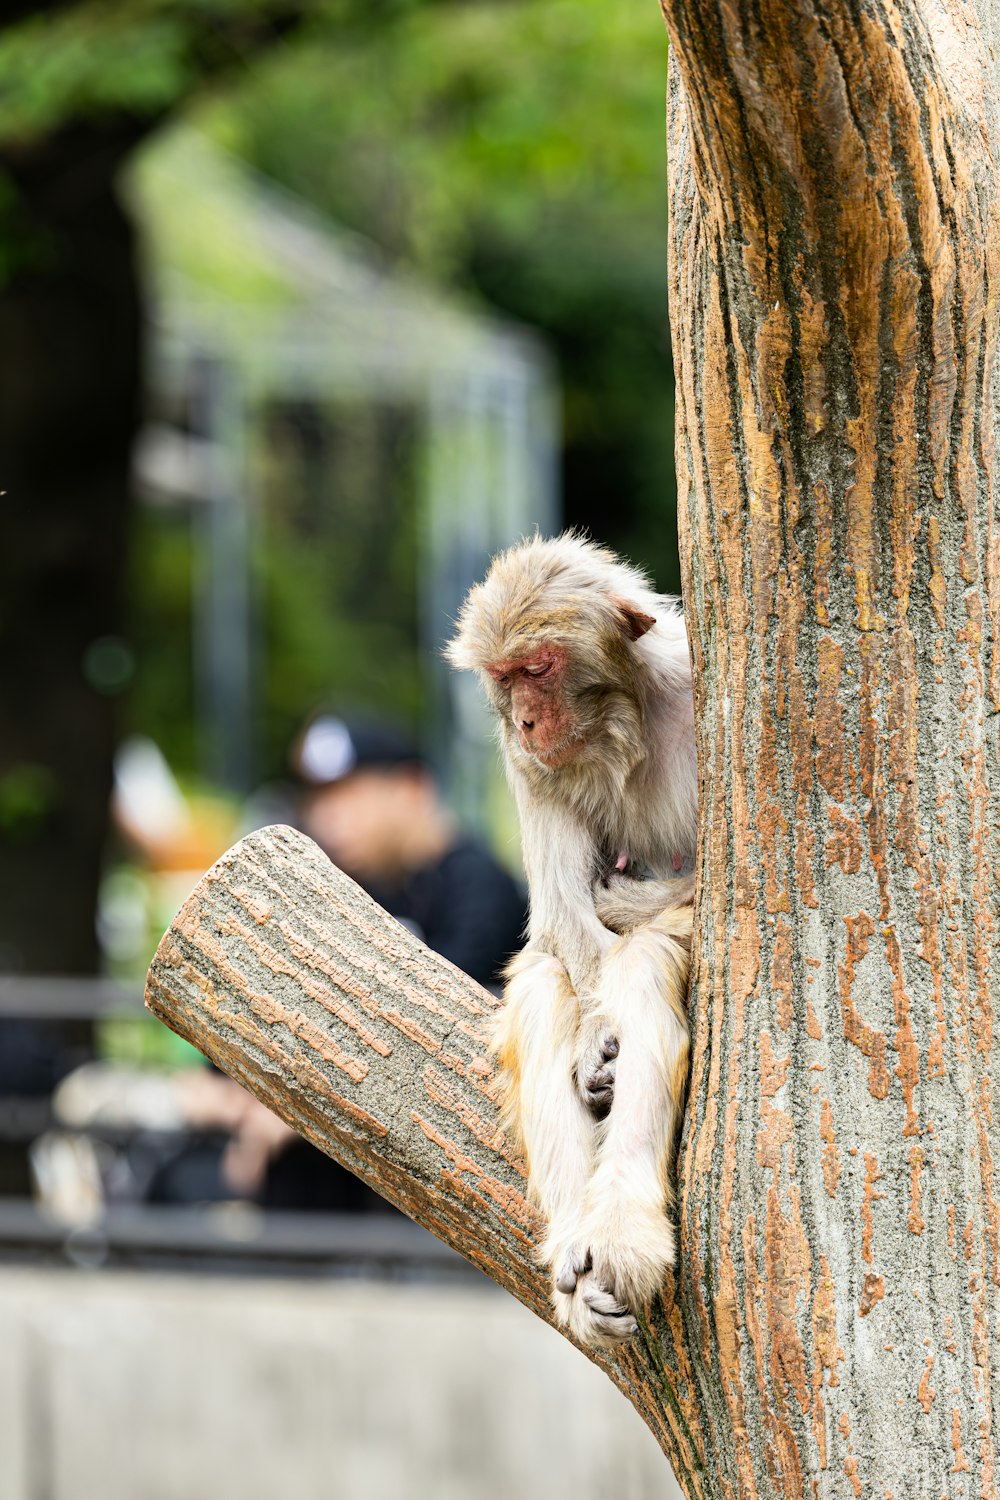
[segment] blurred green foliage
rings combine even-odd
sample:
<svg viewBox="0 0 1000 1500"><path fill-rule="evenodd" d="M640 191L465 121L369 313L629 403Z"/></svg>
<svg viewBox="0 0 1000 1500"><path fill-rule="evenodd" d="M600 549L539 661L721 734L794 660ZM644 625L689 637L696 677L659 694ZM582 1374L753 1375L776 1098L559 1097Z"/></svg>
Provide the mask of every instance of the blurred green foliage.
<svg viewBox="0 0 1000 1500"><path fill-rule="evenodd" d="M425 0L77 0L0 30L0 151L17 153L74 124L123 117L154 122L188 108L212 137L340 222L372 238L388 258L542 330L556 354L563 391L565 516L649 566L661 587L678 590L670 364L666 299L665 86L667 43L656 4L611 6L604 0L518 0L467 4ZM266 548L256 560L256 595L268 646L259 737L262 769L277 771L304 705L326 696L418 717L421 691L415 640L416 532L406 455L393 467L392 516L373 515L366 496L389 493L372 455L387 436L357 411L340 425L336 491L293 469L298 460L272 428L257 461L270 477ZM138 666L127 715L132 724L155 735L182 771L195 765L191 655L192 528L184 516L144 511L136 521L132 558L133 638ZM270 289L249 260L191 223L176 230L230 296L267 298ZM19 249L8 234L0 265L16 263ZM9 189L0 173L0 215L7 223ZM309 514L283 503L300 494Z"/></svg>
<svg viewBox="0 0 1000 1500"><path fill-rule="evenodd" d="M664 120L666 37L655 5L610 6L600 0L515 0L503 4L402 0L88 0L34 16L0 31L0 143L29 141L76 118L120 114L159 118L194 98L205 78L226 77L200 115L216 137L340 221L364 231L387 252L546 331L559 357L565 392L567 514L651 565L661 585L676 589L671 386L666 318Z"/></svg>
<svg viewBox="0 0 1000 1500"><path fill-rule="evenodd" d="M97 120L116 114L155 119L178 107L211 75L227 67L239 69L252 50L278 37L310 8L287 0L79 0L57 6L45 6L0 30L0 143L23 147L82 119ZM329 3L324 9L331 21L346 7Z"/></svg>
<svg viewBox="0 0 1000 1500"><path fill-rule="evenodd" d="M473 294L544 331L556 349L563 386L566 441L564 470L567 516L647 563L662 587L678 591L672 427L673 404L666 303L665 89L667 42L656 6L609 6L596 0L522 0L522 4L412 5L377 29L353 29L336 38L317 26L257 64L244 82L203 112L203 121L217 139L427 276Z"/></svg>
<svg viewBox="0 0 1000 1500"><path fill-rule="evenodd" d="M256 585L267 648L258 737L262 762L274 776L286 771L288 749L306 710L325 701L344 710L361 710L418 727L424 678L417 647L417 466L411 414L397 408L340 402L321 413L324 425L302 444L302 435L313 427L305 411L287 406L273 408L262 463L263 530L269 541L256 555Z"/></svg>
<svg viewBox="0 0 1000 1500"><path fill-rule="evenodd" d="M485 228L517 238L547 233L562 213L632 250L633 264L645 233L654 263L662 265L664 189L663 159L666 40L654 6L607 7L595 0L524 0L518 4L418 5L377 31L330 38L311 32L257 64L245 87L232 91L214 116L229 144L345 222L357 223L382 245L436 275L462 275L473 243Z"/></svg>

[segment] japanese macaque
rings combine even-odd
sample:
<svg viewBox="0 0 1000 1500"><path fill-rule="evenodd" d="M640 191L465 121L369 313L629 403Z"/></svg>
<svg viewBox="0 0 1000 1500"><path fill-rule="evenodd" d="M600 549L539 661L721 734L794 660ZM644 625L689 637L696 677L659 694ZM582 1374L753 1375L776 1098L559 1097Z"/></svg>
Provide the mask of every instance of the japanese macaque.
<svg viewBox="0 0 1000 1500"><path fill-rule="evenodd" d="M529 1191L549 1221L541 1256L550 1269L557 1318L586 1343L612 1345L636 1332L636 1314L660 1286L675 1257L674 1231L666 1212L671 1199L671 1163L689 1056L686 1008L697 813L692 689L685 625L676 603L654 593L645 576L604 548L568 534L525 542L500 555L465 601L448 655L454 666L478 671L497 719L507 773L517 802L530 898L528 945L510 964L494 1037L509 1126L518 1134L528 1165Z"/></svg>

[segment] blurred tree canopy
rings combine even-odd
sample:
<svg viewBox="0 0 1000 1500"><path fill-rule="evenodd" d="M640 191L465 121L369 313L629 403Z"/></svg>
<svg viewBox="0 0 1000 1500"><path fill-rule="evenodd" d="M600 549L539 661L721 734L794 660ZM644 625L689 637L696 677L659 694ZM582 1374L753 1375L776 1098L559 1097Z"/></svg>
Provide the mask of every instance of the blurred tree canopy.
<svg viewBox="0 0 1000 1500"><path fill-rule="evenodd" d="M466 289L545 332L557 353L564 392L566 516L648 564L663 587L678 589L672 431L672 388L665 289L666 199L663 137L667 43L655 7L603 5L599 0L523 0L520 4L409 5L378 27L348 28L334 43L315 25L254 66L243 82L203 116L208 128L231 148L426 275Z"/></svg>
<svg viewBox="0 0 1000 1500"><path fill-rule="evenodd" d="M300 19L301 9L282 3L94 1L48 5L0 30L0 488L4 546L0 551L0 723L0 969L85 972L99 961L94 918L106 834L117 723L114 687L98 666L127 634L125 583L132 504L130 456L141 413L142 305L131 222L118 197L119 172L138 142L206 80L226 69L245 68L257 49L273 44Z"/></svg>
<svg viewBox="0 0 1000 1500"><path fill-rule="evenodd" d="M0 34L0 154L27 152L76 121L115 123L124 134L139 134L221 76L203 119L213 134L264 171L429 276L464 288L547 333L558 355L565 392L567 516L648 562L664 587L678 588L674 540L672 394L665 298L664 92L667 42L654 8L608 6L596 0L522 0L518 3L437 4L432 0L326 0L300 5L278 0L92 0L48 7ZM23 254L23 236L3 234L0 257ZM11 203L10 183L0 186L0 207Z"/></svg>
<svg viewBox="0 0 1000 1500"><path fill-rule="evenodd" d="M53 0L30 7L13 0L0 33L0 486L6 545L0 557L0 712L8 729L0 746L0 886L14 896L0 919L0 966L85 969L95 961L92 919L118 719L108 687L87 672L94 645L130 634L125 579L132 511L128 454L141 416L142 302L131 224L118 196L119 173L139 142L177 111L193 109L209 134L340 221L372 237L388 255L544 331L557 355L565 399L565 515L650 566L661 586L677 589L671 379L665 294L664 35L655 7L613 7L595 0L508 0L505 4L428 0Z"/></svg>

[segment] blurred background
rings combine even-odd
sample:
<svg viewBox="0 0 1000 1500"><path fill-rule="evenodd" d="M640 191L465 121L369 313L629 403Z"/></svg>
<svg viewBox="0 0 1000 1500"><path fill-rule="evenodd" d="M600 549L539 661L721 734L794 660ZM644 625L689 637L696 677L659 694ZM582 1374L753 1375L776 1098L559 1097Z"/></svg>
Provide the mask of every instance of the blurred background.
<svg viewBox="0 0 1000 1500"><path fill-rule="evenodd" d="M676 1494L655 1442L606 1379L503 1293L274 1122L142 1010L143 977L159 936L202 871L240 835L269 821L296 821L425 939L488 984L515 941L524 908L515 823L473 683L448 675L439 656L461 597L497 548L531 531L580 525L649 568L664 591L679 592L665 258L664 102L667 42L656 9L582 0L46 0L6 4L0 32L0 1495L5 1500L250 1500L288 1490L303 1498ZM462 918L476 952L459 950L448 921L469 886L492 896Z"/></svg>

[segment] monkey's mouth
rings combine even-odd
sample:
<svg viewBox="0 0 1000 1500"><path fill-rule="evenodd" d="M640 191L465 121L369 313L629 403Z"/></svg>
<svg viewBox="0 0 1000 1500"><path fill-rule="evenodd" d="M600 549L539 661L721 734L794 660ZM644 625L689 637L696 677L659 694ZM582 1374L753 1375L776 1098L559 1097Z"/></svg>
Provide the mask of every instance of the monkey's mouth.
<svg viewBox="0 0 1000 1500"><path fill-rule="evenodd" d="M559 769L567 765L576 758L584 742L584 736L580 734L571 734L553 745L548 746L543 749L522 742L522 749L545 768L553 770Z"/></svg>

